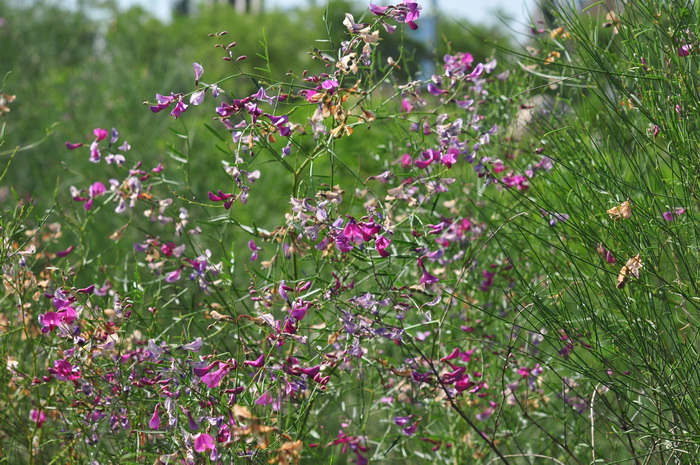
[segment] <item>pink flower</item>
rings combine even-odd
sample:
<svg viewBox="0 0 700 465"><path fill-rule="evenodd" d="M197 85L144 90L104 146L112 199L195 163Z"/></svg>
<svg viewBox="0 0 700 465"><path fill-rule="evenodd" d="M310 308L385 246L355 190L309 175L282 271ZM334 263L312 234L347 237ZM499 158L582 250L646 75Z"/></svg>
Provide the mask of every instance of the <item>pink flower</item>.
<svg viewBox="0 0 700 465"><path fill-rule="evenodd" d="M674 220L681 215L685 213L686 213L686 209L682 208L678 208L673 211L667 211L662 214L664 220L669 222Z"/></svg>
<svg viewBox="0 0 700 465"><path fill-rule="evenodd" d="M96 141L100 141L106 139L108 135L108 131L104 129L100 128L94 128L93 133L96 137Z"/></svg>
<svg viewBox="0 0 700 465"><path fill-rule="evenodd" d="M208 434L204 433L200 433L195 436L194 447L196 452L202 453L207 450L211 450L215 449L215 444L213 438Z"/></svg>
<svg viewBox="0 0 700 465"><path fill-rule="evenodd" d="M54 367L47 369L49 373L54 376L54 378L60 381L73 381L79 379L81 374L77 366L73 366L73 365L65 359L54 361Z"/></svg>
<svg viewBox="0 0 700 465"><path fill-rule="evenodd" d="M243 365L251 366L256 368L260 368L264 366L265 360L264 354L261 354L256 360L252 361L247 361L243 362Z"/></svg>
<svg viewBox="0 0 700 465"><path fill-rule="evenodd" d="M392 242L384 236L380 236L375 239L375 247L380 256L384 258L388 257L390 254L386 250L390 244Z"/></svg>
<svg viewBox="0 0 700 465"><path fill-rule="evenodd" d="M213 388L218 387L223 379L228 373L230 369L227 365L223 364L218 370L208 373L201 377L202 382L206 384L208 388Z"/></svg>
<svg viewBox="0 0 700 465"><path fill-rule="evenodd" d="M36 423L38 428L41 428L46 421L47 419L45 412L36 409L32 409L30 412L30 420Z"/></svg>

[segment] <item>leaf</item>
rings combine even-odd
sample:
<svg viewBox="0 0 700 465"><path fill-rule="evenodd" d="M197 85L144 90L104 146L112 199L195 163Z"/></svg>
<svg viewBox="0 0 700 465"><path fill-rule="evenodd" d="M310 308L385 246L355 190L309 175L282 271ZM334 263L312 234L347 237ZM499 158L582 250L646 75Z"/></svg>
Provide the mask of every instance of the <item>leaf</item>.
<svg viewBox="0 0 700 465"><path fill-rule="evenodd" d="M634 257L630 258L627 262L622 268L618 276L618 281L617 288L620 289L624 288L628 280L629 276L632 276L639 279L640 270L643 266L639 253Z"/></svg>
<svg viewBox="0 0 700 465"><path fill-rule="evenodd" d="M632 205L629 200L624 202L618 206L612 208L606 211L610 216L610 218L616 220L623 219L627 219L631 217L632 211L631 212Z"/></svg>

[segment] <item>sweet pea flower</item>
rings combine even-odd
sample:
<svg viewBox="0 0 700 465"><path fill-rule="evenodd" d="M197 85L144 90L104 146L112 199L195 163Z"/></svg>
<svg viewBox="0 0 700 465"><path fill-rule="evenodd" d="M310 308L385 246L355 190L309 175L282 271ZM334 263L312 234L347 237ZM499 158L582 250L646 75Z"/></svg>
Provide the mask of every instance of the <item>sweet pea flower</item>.
<svg viewBox="0 0 700 465"><path fill-rule="evenodd" d="M195 451L201 453L207 450L211 450L215 449L215 445L214 440L209 434L204 433L200 433L195 436L194 447Z"/></svg>
<svg viewBox="0 0 700 465"><path fill-rule="evenodd" d="M72 381L76 380L80 378L81 373L77 366L73 366L73 365L65 359L54 361L54 367L47 369L49 373L54 376L54 378L60 381Z"/></svg>
<svg viewBox="0 0 700 465"><path fill-rule="evenodd" d="M686 213L686 209L684 208L679 208L672 211L667 211L662 214L662 216L664 220L669 222L674 220L681 215Z"/></svg>
<svg viewBox="0 0 700 465"><path fill-rule="evenodd" d="M214 388L218 387L223 379L230 371L230 366L223 364L219 369L215 371L211 371L201 377L202 382L206 384L208 388Z"/></svg>
<svg viewBox="0 0 700 465"><path fill-rule="evenodd" d="M168 107L168 106L177 99L175 95L168 96L164 96L160 94L156 94L157 105L150 105L149 108L153 113L157 113Z"/></svg>
<svg viewBox="0 0 700 465"><path fill-rule="evenodd" d="M100 141L106 139L108 135L108 131L104 129L100 128L94 128L93 133L96 137L96 141Z"/></svg>
<svg viewBox="0 0 700 465"><path fill-rule="evenodd" d="M264 354L261 354L256 360L252 361L247 361L243 362L243 365L250 366L255 368L259 368L263 367L265 362L265 358Z"/></svg>
<svg viewBox="0 0 700 465"><path fill-rule="evenodd" d="M193 65L195 73L195 85L198 85L200 79L203 74L204 70L202 65L199 63L194 62Z"/></svg>
<svg viewBox="0 0 700 465"><path fill-rule="evenodd" d="M37 428L41 428L46 421L47 419L45 412L42 410L32 409L30 412L30 420L36 423L37 424Z"/></svg>
<svg viewBox="0 0 700 465"><path fill-rule="evenodd" d="M160 419L158 409L159 411L159 404L156 404L153 414L149 422L149 427L153 430L159 430L160 426Z"/></svg>

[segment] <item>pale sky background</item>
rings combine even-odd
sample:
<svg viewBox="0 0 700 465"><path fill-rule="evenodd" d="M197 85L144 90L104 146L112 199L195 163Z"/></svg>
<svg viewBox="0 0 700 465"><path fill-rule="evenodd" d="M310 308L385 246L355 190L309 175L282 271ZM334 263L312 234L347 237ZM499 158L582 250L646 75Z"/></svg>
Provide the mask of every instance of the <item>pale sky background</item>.
<svg viewBox="0 0 700 465"><path fill-rule="evenodd" d="M465 18L475 23L499 24L494 12L500 10L520 23L526 22L533 9L534 1L530 0L437 0L438 8L452 16ZM152 12L157 16L164 19L169 17L173 0L117 0L125 9L132 5L139 5ZM267 6L291 7L308 4L308 0L264 0ZM374 0L373 3L384 5L391 3L399 3L401 0L391 1ZM430 4L430 0L416 0L425 8ZM370 4L369 0L356 0L358 4ZM316 0L316 4L323 4L325 0ZM514 27L522 31L522 27L516 27Z"/></svg>

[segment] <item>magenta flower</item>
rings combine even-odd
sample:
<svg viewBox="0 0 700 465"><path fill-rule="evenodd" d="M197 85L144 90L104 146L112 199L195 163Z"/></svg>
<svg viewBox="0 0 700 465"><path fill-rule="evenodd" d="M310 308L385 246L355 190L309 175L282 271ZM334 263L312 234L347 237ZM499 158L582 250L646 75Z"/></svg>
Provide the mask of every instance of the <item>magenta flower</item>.
<svg viewBox="0 0 700 465"><path fill-rule="evenodd" d="M61 251L56 252L56 256L59 257L64 257L70 254L74 249L74 248L75 247L71 246L66 249Z"/></svg>
<svg viewBox="0 0 700 465"><path fill-rule="evenodd" d="M230 371L230 366L223 364L219 369L215 371L211 371L201 377L202 382L206 384L208 388L213 388L218 387L223 379Z"/></svg>
<svg viewBox="0 0 700 465"><path fill-rule="evenodd" d="M78 367L73 365L65 359L61 359L54 362L54 367L47 369L49 373L54 376L54 378L60 381L72 381L76 380L80 378L81 373Z"/></svg>
<svg viewBox="0 0 700 465"><path fill-rule="evenodd" d="M46 421L47 419L45 412L40 410L34 409L33 408L30 412L30 420L36 423L38 428L41 428Z"/></svg>
<svg viewBox="0 0 700 465"><path fill-rule="evenodd" d="M159 112L166 108L173 102L177 99L175 95L168 96L164 96L160 94L156 94L156 99L158 103L157 105L153 105L149 106L150 110L155 113Z"/></svg>
<svg viewBox="0 0 700 465"><path fill-rule="evenodd" d="M202 453L207 450L211 450L215 449L215 445L214 440L209 434L204 433L200 433L195 436L194 447L196 452Z"/></svg>
<svg viewBox="0 0 700 465"><path fill-rule="evenodd" d="M385 258L391 255L386 250L389 246L392 241L384 236L380 236L375 239L375 248L381 257Z"/></svg>
<svg viewBox="0 0 700 465"><path fill-rule="evenodd" d="M273 403L274 399L271 394L267 391L261 395L256 401L256 405L269 405Z"/></svg>
<svg viewBox="0 0 700 465"><path fill-rule="evenodd" d="M310 307L310 303L305 301L301 299L298 299L293 302L292 307L290 311L290 315L296 320L299 321L303 320Z"/></svg>
<svg viewBox="0 0 700 465"><path fill-rule="evenodd" d="M663 212L662 216L664 220L669 222L674 220L678 217L685 213L686 213L686 209L682 208L678 208L673 211L669 211Z"/></svg>
<svg viewBox="0 0 700 465"><path fill-rule="evenodd" d="M220 201L224 202L224 209L230 209L234 200L236 200L236 196L233 194L228 194L224 193L219 189L217 194L215 194L210 191L208 195L211 200L215 202L220 202Z"/></svg>
<svg viewBox="0 0 700 465"><path fill-rule="evenodd" d="M678 48L678 56L681 57L685 57L689 56L692 48L690 44L685 44Z"/></svg>
<svg viewBox="0 0 700 465"><path fill-rule="evenodd" d="M59 327L64 323L70 325L76 320L77 316L76 312L72 307L66 306L55 312L49 312L39 315L38 319L41 326L41 332L46 333L50 332Z"/></svg>
<svg viewBox="0 0 700 465"><path fill-rule="evenodd" d="M106 139L108 135L108 131L104 129L100 128L94 128L93 133L96 137L96 141L100 141Z"/></svg>
<svg viewBox="0 0 700 465"><path fill-rule="evenodd" d="M180 117L187 109L188 105L184 103L181 99L178 99L176 105L170 114L176 119Z"/></svg>
<svg viewBox="0 0 700 465"><path fill-rule="evenodd" d="M244 365L250 366L256 368L260 368L264 366L265 360L264 354L261 354L256 360L252 361L247 361L243 362L243 366Z"/></svg>
<svg viewBox="0 0 700 465"><path fill-rule="evenodd" d="M67 141L65 144L68 150L73 150L83 146L85 144L81 143L72 143Z"/></svg>
<svg viewBox="0 0 700 465"><path fill-rule="evenodd" d="M250 260L255 262L258 258L258 251L262 250L261 248L257 246L253 240L249 240L248 244L248 248L252 251Z"/></svg>

